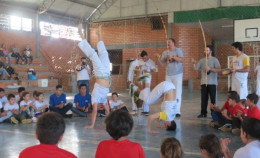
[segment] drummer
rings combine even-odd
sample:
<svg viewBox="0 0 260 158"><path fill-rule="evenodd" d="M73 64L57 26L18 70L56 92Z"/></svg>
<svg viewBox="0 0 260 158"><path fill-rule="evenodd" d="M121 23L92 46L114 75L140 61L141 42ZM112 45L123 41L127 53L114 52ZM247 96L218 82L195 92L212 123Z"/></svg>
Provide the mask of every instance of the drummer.
<svg viewBox="0 0 260 158"><path fill-rule="evenodd" d="M200 70L201 72L201 110L200 115L196 116L199 118L203 118L207 117L208 95L209 96L210 96L211 105L216 103L216 97L217 85L218 83L217 78L218 72L222 71L221 70L221 67L218 59L217 58L212 56L213 51L212 53L213 47L210 45L209 44L206 48L205 52L204 52L207 57L200 59L200 61L196 64L195 60L192 57L192 61L194 70Z"/></svg>

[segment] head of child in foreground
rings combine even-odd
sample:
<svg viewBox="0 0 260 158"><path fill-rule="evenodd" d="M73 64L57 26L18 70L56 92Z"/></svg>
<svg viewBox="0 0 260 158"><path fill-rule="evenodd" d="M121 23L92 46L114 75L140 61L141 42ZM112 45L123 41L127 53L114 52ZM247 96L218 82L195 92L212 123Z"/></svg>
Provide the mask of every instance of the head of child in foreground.
<svg viewBox="0 0 260 158"><path fill-rule="evenodd" d="M162 158L183 158L184 153L183 152L180 142L175 138L173 137L168 138L164 139L161 145L161 150L160 148Z"/></svg>
<svg viewBox="0 0 260 158"><path fill-rule="evenodd" d="M216 135L212 134L209 134L201 136L199 143L200 150L203 157L204 158L223 158L223 156L221 148L220 141Z"/></svg>
<svg viewBox="0 0 260 158"><path fill-rule="evenodd" d="M15 95L13 94L9 94L7 97L9 104L11 105L15 104L16 100L15 102Z"/></svg>
<svg viewBox="0 0 260 158"><path fill-rule="evenodd" d="M251 141L256 140L260 141L260 120L259 120L255 118L245 118L242 123L241 128L240 136L242 141L246 144L250 142Z"/></svg>
<svg viewBox="0 0 260 158"><path fill-rule="evenodd" d="M176 130L176 123L173 119L173 121L164 121L164 125L166 129L167 130L172 131Z"/></svg>
<svg viewBox="0 0 260 158"><path fill-rule="evenodd" d="M250 94L247 96L246 105L251 106L256 105L259 99L259 98L255 93L251 93L253 94Z"/></svg>
<svg viewBox="0 0 260 158"><path fill-rule="evenodd" d="M117 101L118 99L118 93L117 92L113 92L111 97L113 101Z"/></svg>
<svg viewBox="0 0 260 158"><path fill-rule="evenodd" d="M113 139L116 140L120 139L121 137L125 137L129 135L132 129L134 124L132 116L127 112L123 110L117 110L112 112L108 115L108 116L105 121L106 126L106 130Z"/></svg>
<svg viewBox="0 0 260 158"><path fill-rule="evenodd" d="M65 130L65 122L62 116L59 114L55 112L50 112L42 115L37 121L36 133L36 137L40 142L42 144L47 144L54 145L61 141Z"/></svg>
<svg viewBox="0 0 260 158"><path fill-rule="evenodd" d="M228 100L229 105L234 106L240 102L240 97L236 92L232 92L232 94L231 92Z"/></svg>

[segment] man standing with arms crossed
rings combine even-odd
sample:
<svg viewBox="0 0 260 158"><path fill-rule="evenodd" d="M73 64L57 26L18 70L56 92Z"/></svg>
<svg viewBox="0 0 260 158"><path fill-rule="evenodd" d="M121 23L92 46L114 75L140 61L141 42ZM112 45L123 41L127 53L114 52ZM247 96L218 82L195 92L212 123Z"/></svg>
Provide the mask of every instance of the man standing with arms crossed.
<svg viewBox="0 0 260 158"><path fill-rule="evenodd" d="M181 109L182 91L183 72L183 65L182 67L183 57L183 53L181 49L182 48L179 48L175 47L175 41L172 37L167 40L167 44L168 50L165 50L162 55L160 59L159 57L158 60L161 66L167 65L166 66L166 81L171 81L174 85L176 88L176 94L177 106L176 117L180 117L181 115Z"/></svg>

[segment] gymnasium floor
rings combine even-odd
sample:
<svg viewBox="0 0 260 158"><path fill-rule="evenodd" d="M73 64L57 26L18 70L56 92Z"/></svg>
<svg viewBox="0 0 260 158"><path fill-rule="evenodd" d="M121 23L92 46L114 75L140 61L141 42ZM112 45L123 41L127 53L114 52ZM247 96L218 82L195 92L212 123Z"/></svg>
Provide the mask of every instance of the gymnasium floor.
<svg viewBox="0 0 260 158"><path fill-rule="evenodd" d="M147 116L133 116L135 124L133 130L129 136L130 140L140 143L144 150L147 158L159 158L160 154L159 150L162 139L168 137L176 137L181 143L185 154L185 158L197 158L201 157L199 148L198 147L198 142L201 135L209 133L213 133L220 137L228 137L232 140L230 147L232 153L238 148L243 145L239 136L235 136L230 133L225 133L209 127L208 124L211 119L208 114L208 118L202 119L198 119L195 117L199 114L200 106L200 92L196 91L191 93L184 89L183 93L182 112L181 118L176 118L177 126L177 130L174 132L170 132L160 129L160 134L152 135L147 133ZM111 138L106 132L103 122L105 118L98 118L94 129L87 130L83 129L84 126L90 123L90 118L76 118L66 119L66 132L63 140L58 146L72 152L80 158L94 158L96 149L99 142L102 140ZM35 127L36 123L23 125L0 124L0 149L1 157L10 158L17 158L20 152L25 148L32 145L38 144L38 141L34 138ZM130 98L126 91L120 94L120 98L128 104L130 110ZM222 106L226 98L225 93L218 93L218 104ZM159 111L160 107L159 104L151 105L151 113ZM68 95L69 99L73 99L72 94ZM45 99L49 97L49 95L45 95Z"/></svg>

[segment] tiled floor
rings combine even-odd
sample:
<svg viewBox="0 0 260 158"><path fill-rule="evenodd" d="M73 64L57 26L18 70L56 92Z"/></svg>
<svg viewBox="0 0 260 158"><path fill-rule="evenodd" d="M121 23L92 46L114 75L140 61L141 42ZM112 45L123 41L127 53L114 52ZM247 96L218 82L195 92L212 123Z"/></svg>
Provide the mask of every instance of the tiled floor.
<svg viewBox="0 0 260 158"><path fill-rule="evenodd" d="M160 129L160 134L152 135L147 133L147 116L134 116L135 125L133 130L129 136L130 140L140 143L144 150L147 158L159 158L160 156L159 150L162 139L168 137L176 137L181 143L185 154L185 158L197 158L201 157L199 148L198 147L198 142L201 135L209 133L213 133L220 137L229 137L232 141L230 148L232 152L243 145L239 136L235 136L229 133L224 133L209 127L208 124L210 120L210 116L204 119L198 119L195 117L199 114L200 108L200 93L197 91L192 93L185 90L183 91L182 112L182 117L176 119L177 125L177 130L174 132L170 132ZM101 140L108 139L111 137L106 133L104 123L103 124L104 118L98 118L94 129L87 130L83 129L84 126L90 123L90 118L74 118L70 119L66 119L66 132L63 140L59 145L60 147L72 152L80 158L93 158L98 144ZM34 136L35 130L35 123L24 125L0 124L0 149L1 157L8 158L16 158L23 149L27 147L38 143ZM127 92L123 92L119 97L127 103L127 105L131 110L130 98ZM224 93L218 94L218 104L222 106L226 98ZM159 111L160 107L158 103L155 105L151 105L151 113ZM67 99L73 99L69 94ZM49 94L44 97L48 98Z"/></svg>

